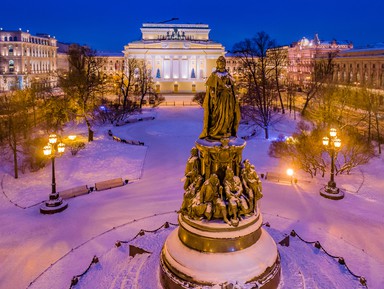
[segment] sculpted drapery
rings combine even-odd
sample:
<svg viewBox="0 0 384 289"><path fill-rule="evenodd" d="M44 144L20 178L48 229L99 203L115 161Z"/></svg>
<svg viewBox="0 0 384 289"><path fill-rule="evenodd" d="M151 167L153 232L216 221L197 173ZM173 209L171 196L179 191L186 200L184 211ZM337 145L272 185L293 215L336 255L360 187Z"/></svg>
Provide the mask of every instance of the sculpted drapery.
<svg viewBox="0 0 384 289"><path fill-rule="evenodd" d="M237 131L240 120L240 108L234 92L234 82L231 76L226 69L226 61L224 57L220 56L217 61L217 66L215 71L211 74L206 83L206 94L203 105L204 111L204 123L203 130L199 138L201 139L205 138L215 140L219 140L223 138L236 137L237 135Z"/></svg>

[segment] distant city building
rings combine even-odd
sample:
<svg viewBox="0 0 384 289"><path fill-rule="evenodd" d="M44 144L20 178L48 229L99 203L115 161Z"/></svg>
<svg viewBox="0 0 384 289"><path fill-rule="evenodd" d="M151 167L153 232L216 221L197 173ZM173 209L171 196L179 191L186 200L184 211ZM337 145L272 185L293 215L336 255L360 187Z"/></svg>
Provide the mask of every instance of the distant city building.
<svg viewBox="0 0 384 289"><path fill-rule="evenodd" d="M357 49L353 49L340 52L335 59L335 68L333 78L337 83L348 83L358 85L363 85L369 88L384 89L384 42L370 47Z"/></svg>
<svg viewBox="0 0 384 289"><path fill-rule="evenodd" d="M204 91L206 78L216 68L216 61L218 57L225 54L224 48L221 44L210 40L209 35L210 29L207 24L181 24L159 23L144 23L141 28L142 36L142 40L131 42L124 47L124 56L126 61L131 58L135 58L146 62L147 67L150 71L156 86L156 90L160 92L189 92Z"/></svg>
<svg viewBox="0 0 384 289"><path fill-rule="evenodd" d="M107 74L108 75L115 75L120 72L124 71L124 55L121 51L121 53L107 52L98 52L97 54L99 58L104 58L103 73Z"/></svg>
<svg viewBox="0 0 384 289"><path fill-rule="evenodd" d="M0 29L0 91L6 91L16 87L22 88L30 86L34 80L44 80L48 83L56 81L53 74L56 70L57 66L57 40L49 35L45 34L38 34L34 36L27 31L25 32L21 30L15 31L8 31Z"/></svg>
<svg viewBox="0 0 384 289"><path fill-rule="evenodd" d="M314 69L315 58L321 58L330 53L339 53L340 51L352 49L353 45L350 43L340 43L334 40L332 41L321 41L316 33L314 40L309 40L304 37L299 41L292 44L288 49L288 79L289 81L298 85L304 87L312 81L312 76Z"/></svg>

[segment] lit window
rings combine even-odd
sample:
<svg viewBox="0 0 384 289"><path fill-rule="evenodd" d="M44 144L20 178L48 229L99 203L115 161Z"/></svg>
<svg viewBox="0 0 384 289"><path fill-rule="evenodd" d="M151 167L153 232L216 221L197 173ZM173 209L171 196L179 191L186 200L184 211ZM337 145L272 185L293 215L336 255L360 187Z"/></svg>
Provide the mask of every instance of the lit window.
<svg viewBox="0 0 384 289"><path fill-rule="evenodd" d="M14 72L14 60L10 60L9 63L9 72Z"/></svg>

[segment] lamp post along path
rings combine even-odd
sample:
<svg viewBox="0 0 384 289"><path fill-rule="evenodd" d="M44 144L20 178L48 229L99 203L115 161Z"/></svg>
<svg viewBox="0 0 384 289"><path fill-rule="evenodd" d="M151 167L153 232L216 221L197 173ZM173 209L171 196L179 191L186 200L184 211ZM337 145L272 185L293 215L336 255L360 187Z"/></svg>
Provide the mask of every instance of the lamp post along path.
<svg viewBox="0 0 384 289"><path fill-rule="evenodd" d="M341 140L337 136L337 132L335 128L331 128L329 134L330 137L324 137L322 141L324 146L328 149L331 157L331 166L330 179L328 183L325 187L320 190L320 195L326 198L337 200L344 198L344 191L337 187L335 180L335 166L336 150L341 147Z"/></svg>
<svg viewBox="0 0 384 289"><path fill-rule="evenodd" d="M56 134L51 134L49 137L49 143L45 146L43 150L45 155L51 157L52 171L52 185L51 183L52 188L51 193L48 200L44 202L40 208L40 212L43 214L52 214L60 212L66 209L68 205L59 195L56 190L55 166L55 160L57 152L60 156L65 150L65 145L62 143L57 144L57 138Z"/></svg>

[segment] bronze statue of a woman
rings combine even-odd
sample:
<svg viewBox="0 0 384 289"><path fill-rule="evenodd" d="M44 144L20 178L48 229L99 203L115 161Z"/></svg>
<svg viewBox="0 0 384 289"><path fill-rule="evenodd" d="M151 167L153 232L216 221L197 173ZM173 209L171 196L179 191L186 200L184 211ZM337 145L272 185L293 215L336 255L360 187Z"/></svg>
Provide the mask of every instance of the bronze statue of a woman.
<svg viewBox="0 0 384 289"><path fill-rule="evenodd" d="M206 93L203 105L204 111L204 123L203 130L199 138L204 139L219 140L224 138L235 137L237 136L237 131L240 120L240 108L234 92L234 81L233 79L226 69L226 59L221 55L216 62L216 70L211 74L206 83Z"/></svg>

